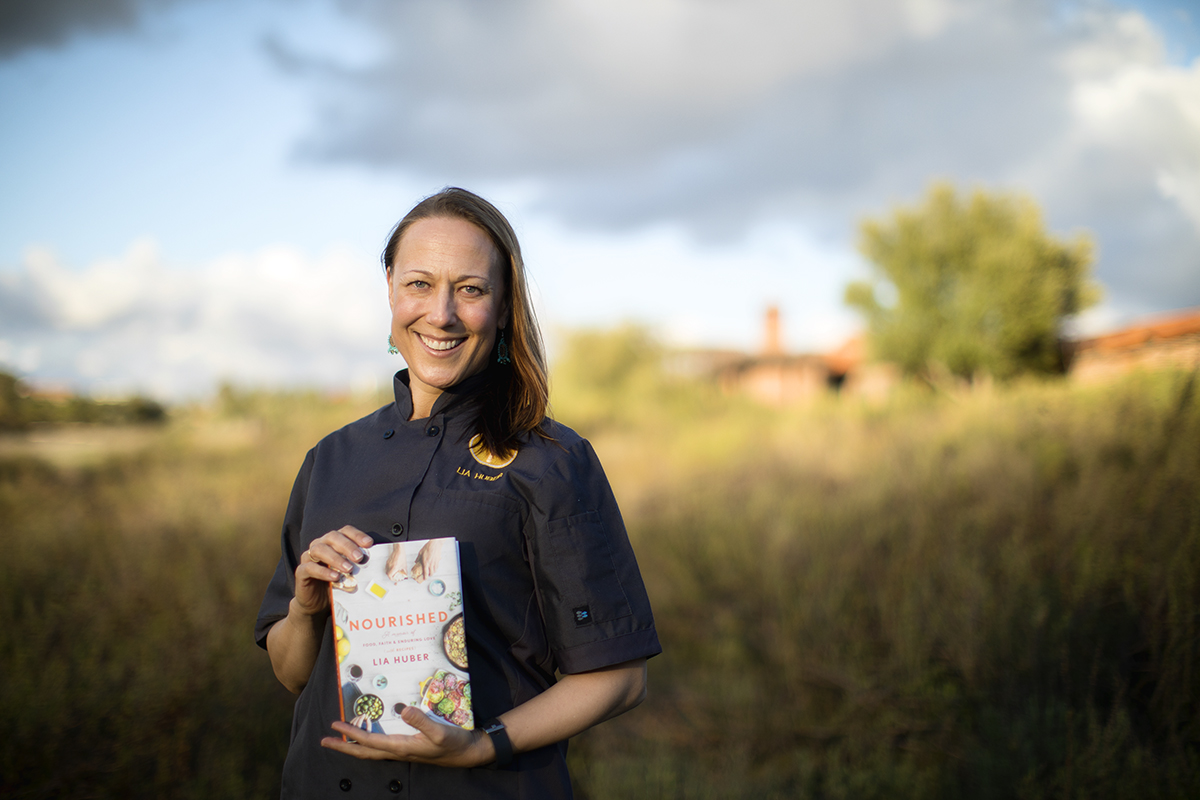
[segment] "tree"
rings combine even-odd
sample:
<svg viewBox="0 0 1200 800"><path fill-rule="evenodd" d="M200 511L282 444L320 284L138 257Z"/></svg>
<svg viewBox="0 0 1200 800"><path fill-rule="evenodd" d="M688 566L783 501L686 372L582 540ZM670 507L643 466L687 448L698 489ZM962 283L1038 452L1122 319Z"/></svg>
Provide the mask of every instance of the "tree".
<svg viewBox="0 0 1200 800"><path fill-rule="evenodd" d="M4 372L0 372L0 430L11 429L19 429L25 427L27 423L24 412L21 381L14 376Z"/></svg>
<svg viewBox="0 0 1200 800"><path fill-rule="evenodd" d="M950 184L935 183L920 206L897 208L888 219L863 221L858 248L874 267L871 280L850 283L844 296L847 304L860 310L866 318L872 351L876 357L897 363L906 373L928 378L942 370L969 380L983 372L1003 380L1026 372L1043 373L1061 370L1060 339L1063 320L1094 303L1100 294L1089 278L1094 246L1085 233L1065 242L1046 232L1038 205L1028 197L977 190L961 199Z"/></svg>

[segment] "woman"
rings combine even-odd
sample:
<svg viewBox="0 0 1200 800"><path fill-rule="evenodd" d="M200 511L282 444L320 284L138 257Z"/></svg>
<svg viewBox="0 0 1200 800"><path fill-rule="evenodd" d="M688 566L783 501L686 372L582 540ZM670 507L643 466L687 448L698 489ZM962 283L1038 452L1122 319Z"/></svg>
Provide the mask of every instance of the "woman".
<svg viewBox="0 0 1200 800"><path fill-rule="evenodd" d="M639 704L646 693L646 659L660 652L646 593L610 487L590 445L569 429L546 418L548 395L543 351L515 234L499 210L470 192L451 187L419 203L393 230L383 254L392 316L390 350L402 354L409 368L394 377L395 402L328 436L309 452L294 485L283 528L282 555L259 614L255 638L267 650L276 676L297 698L282 797L328 797L339 792L378 797L571 797L565 759L567 738ZM406 707L401 717L419 732L412 736L369 733L339 722L338 685L327 586L349 574L371 544L452 537L459 539L468 648L475 718L483 723L470 731L433 722L416 708ZM437 555L421 552L418 563Z"/></svg>

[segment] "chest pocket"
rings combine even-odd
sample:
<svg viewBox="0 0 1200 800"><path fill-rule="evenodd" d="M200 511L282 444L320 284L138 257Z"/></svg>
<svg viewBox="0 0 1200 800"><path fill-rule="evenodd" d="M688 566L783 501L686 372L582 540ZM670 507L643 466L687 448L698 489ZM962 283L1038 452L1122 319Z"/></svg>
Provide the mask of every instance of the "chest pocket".
<svg viewBox="0 0 1200 800"><path fill-rule="evenodd" d="M413 501L413 524L421 523L420 533L415 527L413 533L414 538L428 538L424 532L437 529L439 536L462 536L454 531L473 521L476 527L482 522L487 525L519 528L523 505L514 498L493 491L469 490L423 486L417 492Z"/></svg>
<svg viewBox="0 0 1200 800"><path fill-rule="evenodd" d="M512 580L510 573L516 564L523 565L522 506L517 500L494 492L461 490L443 488L426 500L420 494L414 504L412 538L417 539L451 536L457 538L463 545L470 545L484 577L504 583Z"/></svg>

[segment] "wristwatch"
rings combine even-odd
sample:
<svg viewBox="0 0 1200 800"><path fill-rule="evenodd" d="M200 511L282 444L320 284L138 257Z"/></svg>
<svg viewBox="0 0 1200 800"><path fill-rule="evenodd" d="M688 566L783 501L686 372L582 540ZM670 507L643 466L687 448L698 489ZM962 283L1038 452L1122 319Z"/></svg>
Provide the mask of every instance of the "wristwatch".
<svg viewBox="0 0 1200 800"><path fill-rule="evenodd" d="M491 739L495 750L496 758L490 766L495 768L505 766L513 760L513 748L504 725L498 718L494 718L484 724L482 729Z"/></svg>

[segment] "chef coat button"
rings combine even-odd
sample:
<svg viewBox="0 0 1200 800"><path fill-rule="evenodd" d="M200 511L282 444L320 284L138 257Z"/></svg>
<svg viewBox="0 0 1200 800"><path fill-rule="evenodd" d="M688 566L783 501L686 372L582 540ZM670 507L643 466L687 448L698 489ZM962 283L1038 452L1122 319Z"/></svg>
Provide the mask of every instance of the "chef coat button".
<svg viewBox="0 0 1200 800"><path fill-rule="evenodd" d="M351 780L347 778L342 778L339 783L339 787L342 791L347 792L351 790L352 786Z"/></svg>
<svg viewBox="0 0 1200 800"><path fill-rule="evenodd" d="M403 525L399 523L394 523L391 527L392 534L397 536L403 533Z"/></svg>
<svg viewBox="0 0 1200 800"><path fill-rule="evenodd" d="M399 780L393 779L388 785L389 790L393 793L400 793L403 787L403 785Z"/></svg>
<svg viewBox="0 0 1200 800"><path fill-rule="evenodd" d="M391 439L394 434L394 429L389 429L383 433L383 439Z"/></svg>
<svg viewBox="0 0 1200 800"><path fill-rule="evenodd" d="M431 437L436 437L440 433L440 429L437 425L429 427L427 434Z"/></svg>

